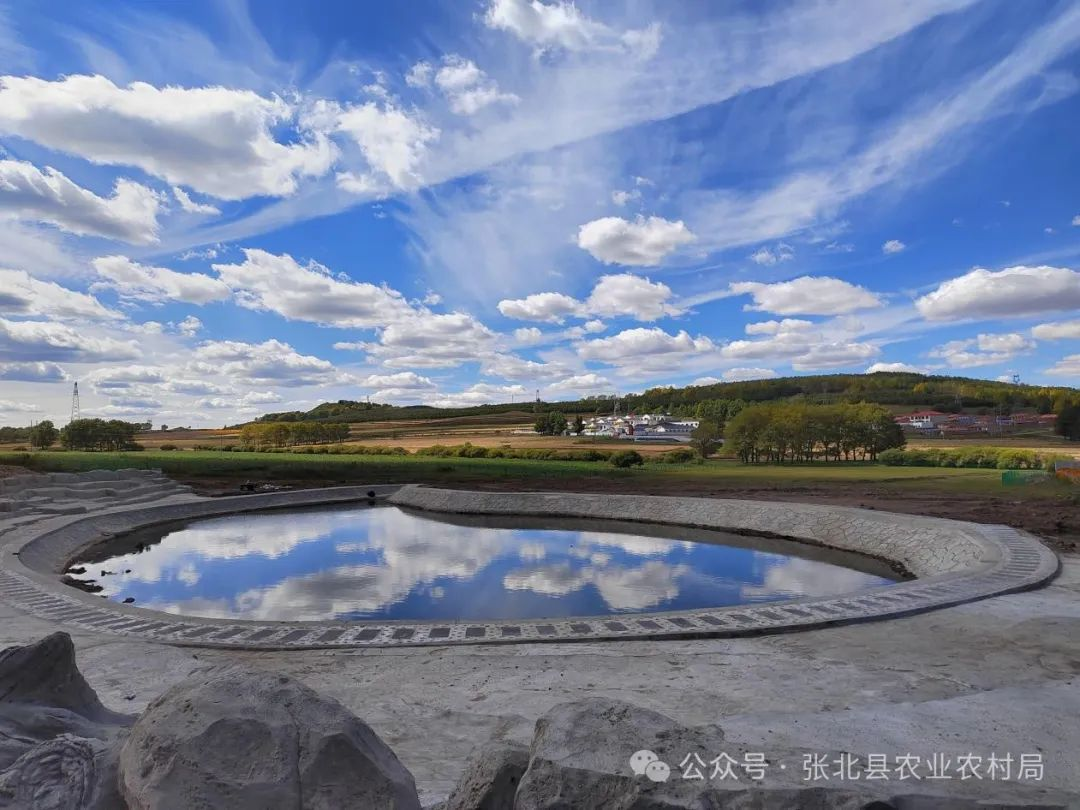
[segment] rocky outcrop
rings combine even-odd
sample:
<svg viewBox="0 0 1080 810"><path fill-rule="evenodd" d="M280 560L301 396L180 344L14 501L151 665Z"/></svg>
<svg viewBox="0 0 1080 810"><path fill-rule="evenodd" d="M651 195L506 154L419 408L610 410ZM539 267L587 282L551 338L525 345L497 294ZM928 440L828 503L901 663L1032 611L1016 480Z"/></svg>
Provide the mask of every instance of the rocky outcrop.
<svg viewBox="0 0 1080 810"><path fill-rule="evenodd" d="M270 806L334 810L349 808L419 810L420 805L412 775L369 727L340 704L285 676L233 666L203 670L156 699L138 720L122 750L120 761L120 790L132 810L185 810L196 807L261 810Z"/></svg>
<svg viewBox="0 0 1080 810"><path fill-rule="evenodd" d="M439 810L513 810L515 797L522 777L529 763L529 748L510 742L491 742L480 747L471 757L465 772L448 800L441 806Z"/></svg>
<svg viewBox="0 0 1080 810"><path fill-rule="evenodd" d="M73 642L66 633L55 633L33 644L0 650L0 807L69 810L113 810L119 802L115 789L116 760L122 735L135 718L106 710L76 667Z"/></svg>

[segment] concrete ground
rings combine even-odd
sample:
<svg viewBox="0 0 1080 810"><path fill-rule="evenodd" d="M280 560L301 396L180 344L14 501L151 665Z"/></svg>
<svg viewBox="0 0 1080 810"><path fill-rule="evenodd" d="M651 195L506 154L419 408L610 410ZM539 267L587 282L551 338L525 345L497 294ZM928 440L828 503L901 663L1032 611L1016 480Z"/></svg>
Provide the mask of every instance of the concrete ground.
<svg viewBox="0 0 1080 810"><path fill-rule="evenodd" d="M496 737L529 742L535 720L554 704L596 694L618 698L664 713L688 725L720 724L734 747L765 752L794 748L865 755L991 753L1042 754L1044 779L1018 785L972 779L960 785L907 783L906 792L960 789L987 799L1030 797L1036 787L1080 793L1080 676L1080 555L1067 555L1059 578L1043 589L888 621L757 638L646 642L610 642L337 651L238 652L175 647L83 632L74 634L80 668L109 708L132 713L198 666L226 661L242 661L293 676L336 698L372 725L412 771L425 804L446 797L474 746ZM18 611L0 601L0 646L27 643L61 627ZM801 770L801 760L785 764Z"/></svg>

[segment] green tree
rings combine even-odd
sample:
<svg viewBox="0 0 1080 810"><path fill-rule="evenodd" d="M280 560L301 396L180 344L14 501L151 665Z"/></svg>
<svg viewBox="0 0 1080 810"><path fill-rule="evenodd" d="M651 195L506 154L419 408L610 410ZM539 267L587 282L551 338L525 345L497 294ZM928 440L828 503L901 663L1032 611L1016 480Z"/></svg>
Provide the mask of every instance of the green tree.
<svg viewBox="0 0 1080 810"><path fill-rule="evenodd" d="M1072 441L1080 441L1080 403L1063 401L1056 411L1055 432L1066 439Z"/></svg>
<svg viewBox="0 0 1080 810"><path fill-rule="evenodd" d="M579 436L585 431L585 424L580 414L576 414L574 420L572 430L574 434Z"/></svg>
<svg viewBox="0 0 1080 810"><path fill-rule="evenodd" d="M701 421L691 434L691 444L702 458L709 458L722 443L723 431L723 425L715 420L707 419Z"/></svg>
<svg viewBox="0 0 1080 810"><path fill-rule="evenodd" d="M47 449L55 444L59 436L59 432L51 421L45 420L31 428L29 438L31 446L43 449Z"/></svg>

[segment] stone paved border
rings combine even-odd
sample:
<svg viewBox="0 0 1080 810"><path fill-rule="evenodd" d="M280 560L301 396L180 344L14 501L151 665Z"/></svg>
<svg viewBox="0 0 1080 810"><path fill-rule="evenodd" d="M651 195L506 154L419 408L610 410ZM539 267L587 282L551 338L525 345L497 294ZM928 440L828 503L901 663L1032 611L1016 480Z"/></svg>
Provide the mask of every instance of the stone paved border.
<svg viewBox="0 0 1080 810"><path fill-rule="evenodd" d="M1057 574L1058 557L1029 534L1008 528L847 508L782 502L550 493L479 493L410 486L346 487L208 499L178 492L159 505L109 508L87 516L59 516L5 530L0 537L0 597L31 614L82 629L180 645L256 649L341 648L617 639L652 639L765 634L898 616L1037 587ZM852 594L710 609L521 621L479 622L266 622L193 618L109 602L59 584L58 575L79 551L107 537L151 524L265 509L366 501L369 493L397 505L446 513L553 516L616 519L773 535L870 554L898 563L919 578Z"/></svg>

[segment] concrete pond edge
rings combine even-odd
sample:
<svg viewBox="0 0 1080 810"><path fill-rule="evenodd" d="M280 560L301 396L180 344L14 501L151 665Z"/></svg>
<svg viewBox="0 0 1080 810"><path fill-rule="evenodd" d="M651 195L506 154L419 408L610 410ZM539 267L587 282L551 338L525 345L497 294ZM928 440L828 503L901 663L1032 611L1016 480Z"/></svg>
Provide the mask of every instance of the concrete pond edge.
<svg viewBox="0 0 1080 810"><path fill-rule="evenodd" d="M440 489L416 485L368 485L204 498L180 490L164 492L161 502L103 508L83 514L62 514L0 531L0 598L24 611L69 628L178 645L262 650L391 647L469 644L749 636L892 618L1039 587L1056 576L1059 558L1032 535L1006 526L979 524L853 508L771 501L570 493L498 493ZM188 617L112 602L61 584L59 574L79 552L117 535L156 524L264 510L377 501L442 514L605 519L728 531L785 538L888 560L917 578L852 594L706 609L529 620L474 622L362 621L274 622Z"/></svg>

